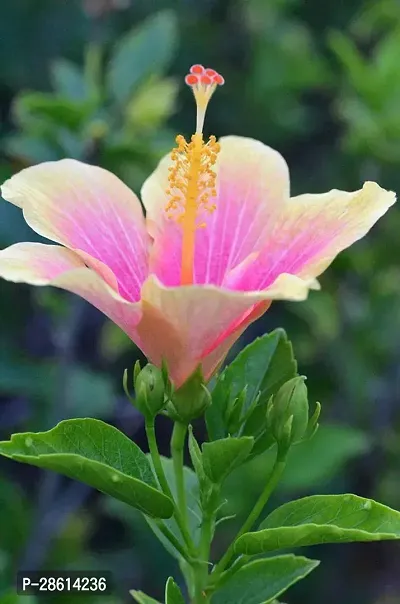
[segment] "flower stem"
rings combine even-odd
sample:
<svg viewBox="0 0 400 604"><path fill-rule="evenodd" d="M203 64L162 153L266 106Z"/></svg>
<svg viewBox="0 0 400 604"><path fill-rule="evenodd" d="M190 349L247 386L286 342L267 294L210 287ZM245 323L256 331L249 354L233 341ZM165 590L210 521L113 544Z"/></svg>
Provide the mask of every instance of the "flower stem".
<svg viewBox="0 0 400 604"><path fill-rule="evenodd" d="M212 513L204 511L203 514L199 550L199 559L197 564L194 568L195 584L195 603L207 604L209 601L209 596L205 591L208 582L209 568L210 549L213 536L215 519L215 512Z"/></svg>
<svg viewBox="0 0 400 604"><path fill-rule="evenodd" d="M175 548L186 561L190 561L190 556L176 537L161 520L155 520L154 522L160 531L168 540Z"/></svg>
<svg viewBox="0 0 400 604"><path fill-rule="evenodd" d="M194 551L193 544L185 521L185 517L182 515L180 506L176 504L175 500L165 475L160 456L156 439L154 418L150 420L146 420L145 427L151 456L155 472L160 486L163 491L172 501L174 505L174 516L177 524L188 549L189 555L193 555Z"/></svg>
<svg viewBox="0 0 400 604"><path fill-rule="evenodd" d="M215 579L219 578L222 573L230 562L234 554L234 546L239 537L250 530L256 522L278 483L282 474L286 464L286 460L279 457L277 457L274 466L264 489L246 520L233 541L219 562L215 567L212 574Z"/></svg>
<svg viewBox="0 0 400 604"><path fill-rule="evenodd" d="M154 469L160 486L165 494L173 500L173 496L165 475L160 456L157 443L155 431L155 426L154 419L150 420L146 420L145 425L146 433L148 441L151 456L153 463Z"/></svg>
<svg viewBox="0 0 400 604"><path fill-rule="evenodd" d="M184 448L187 430L187 426L180 422L175 422L172 434L171 443L171 452L173 463L177 492L177 504L186 529L188 525L187 506L186 493L184 477L184 467L183 460Z"/></svg>

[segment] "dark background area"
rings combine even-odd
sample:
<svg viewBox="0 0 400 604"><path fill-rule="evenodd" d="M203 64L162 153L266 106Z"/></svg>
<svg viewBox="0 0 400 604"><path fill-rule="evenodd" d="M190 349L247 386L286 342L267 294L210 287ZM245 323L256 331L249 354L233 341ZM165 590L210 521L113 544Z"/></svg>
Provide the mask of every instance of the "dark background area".
<svg viewBox="0 0 400 604"><path fill-rule="evenodd" d="M1 0L0 19L0 180L33 163L69 156L99 164L117 173L136 191L162 155L173 146L175 134L191 135L194 124L194 103L182 80L191 64L199 62L219 70L227 81L212 100L205 130L218 136L231 133L255 137L279 150L290 164L293 193L359 188L364 180L376 180L386 188L400 191L400 3L396 0L305 0L9 0ZM274 503L305 494L352 492L400 509L400 413L400 211L395 206L363 240L341 255L321 278L322 291L312 293L307 303L278 303L246 333L231 354L258 335L283 325L292 340L300 371L307 376L312 399L323 402L322 428L311 442L297 447ZM143 356L124 334L85 302L59 291L0 282L0 438L7 439L12 432L48 429L62 418L92 416L109 420L145 448L143 421L122 394L121 371ZM129 602L128 589L140 588L161 600L166 576L179 571L136 512L71 480L2 459L0 463L0 604L17 603L12 587L16 569L112 569L117 589L109 604ZM305 553L323 560L318 570L283 598L291 604L394 604L400 602L400 547L394 542L316 547ZM269 462L267 453L236 473L227 485L228 510L239 510L238 518L220 526L213 553L218 556L234 534L242 513L252 505ZM0 248L18 241L39 240L26 226L17 207L0 202ZM167 454L170 424L160 420L158 431L162 451ZM65 601L60 597L46 600L49 604ZM41 604L25 596L24 604Z"/></svg>

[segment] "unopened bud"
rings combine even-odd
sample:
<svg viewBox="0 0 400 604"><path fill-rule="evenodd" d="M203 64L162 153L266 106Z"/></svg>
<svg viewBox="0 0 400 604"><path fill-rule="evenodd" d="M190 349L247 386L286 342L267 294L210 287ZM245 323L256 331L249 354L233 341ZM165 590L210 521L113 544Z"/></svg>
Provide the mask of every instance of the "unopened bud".
<svg viewBox="0 0 400 604"><path fill-rule="evenodd" d="M127 383L127 371L125 371L123 384L126 394L134 406L147 418L156 416L163 408L165 404L165 384L162 370L149 363L141 370L139 362L136 362L134 369L134 380L135 398L132 398L129 393Z"/></svg>
<svg viewBox="0 0 400 604"><path fill-rule="evenodd" d="M295 377L284 384L270 401L267 410L267 421L269 429L278 446L280 453L285 454L292 445L302 440L307 431L309 419L308 416L309 411L307 389L304 381L304 377Z"/></svg>

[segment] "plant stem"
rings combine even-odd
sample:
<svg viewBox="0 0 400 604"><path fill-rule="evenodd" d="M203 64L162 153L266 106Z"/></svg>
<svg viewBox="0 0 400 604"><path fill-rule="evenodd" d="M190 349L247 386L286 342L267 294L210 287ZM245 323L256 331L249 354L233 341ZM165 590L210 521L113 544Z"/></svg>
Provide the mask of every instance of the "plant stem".
<svg viewBox="0 0 400 604"><path fill-rule="evenodd" d="M172 434L171 443L171 454L173 462L177 493L177 504L182 518L186 528L187 528L188 524L187 505L185 484L184 477L184 467L183 460L184 448L187 430L187 426L180 422L175 422Z"/></svg>
<svg viewBox="0 0 400 604"><path fill-rule="evenodd" d="M188 553L184 548L176 537L161 520L154 520L155 523L160 531L169 541L186 561L189 561L190 557Z"/></svg>
<svg viewBox="0 0 400 604"><path fill-rule="evenodd" d="M86 83L90 97L95 100L100 99L101 89L102 59L102 50L100 45L96 42L92 42L87 46L85 58L85 75Z"/></svg>
<svg viewBox="0 0 400 604"><path fill-rule="evenodd" d="M154 419L150 420L146 419L145 424L146 433L148 441L150 452L154 467L155 472L160 486L165 494L173 500L173 496L165 475L160 456L157 443L155 431L155 426Z"/></svg>
<svg viewBox="0 0 400 604"><path fill-rule="evenodd" d="M251 556L246 555L242 555L234 561L232 565L228 569L224 571L216 577L216 581L209 584L206 591L211 593L215 590L218 583L223 581L224 583L239 570L247 563ZM215 573L212 574L213 578Z"/></svg>
<svg viewBox="0 0 400 604"><path fill-rule="evenodd" d="M207 604L209 601L209 597L206 593L205 590L207 586L209 570L210 549L213 535L215 518L215 513L203 512L199 550L199 561L194 569L195 583L195 603Z"/></svg>
<svg viewBox="0 0 400 604"><path fill-rule="evenodd" d="M177 524L188 549L189 554L193 556L193 545L187 526L185 519L182 515L180 506L176 504L175 500L165 475L160 456L156 439L154 418L151 420L145 420L145 427L151 456L155 472L160 486L163 491L172 501L174 505L174 516Z"/></svg>
<svg viewBox="0 0 400 604"><path fill-rule="evenodd" d="M203 520L201 530L200 546L199 548L200 558L204 563L208 563L210 555L210 550L213 533L213 528L214 520L213 515L205 514Z"/></svg>
<svg viewBox="0 0 400 604"><path fill-rule="evenodd" d="M250 530L257 520L277 485L279 481L286 464L286 459L284 459L277 457L274 466L264 489L246 520L233 541L219 562L215 567L212 574L215 578L219 577L230 562L234 554L234 546L239 537Z"/></svg>

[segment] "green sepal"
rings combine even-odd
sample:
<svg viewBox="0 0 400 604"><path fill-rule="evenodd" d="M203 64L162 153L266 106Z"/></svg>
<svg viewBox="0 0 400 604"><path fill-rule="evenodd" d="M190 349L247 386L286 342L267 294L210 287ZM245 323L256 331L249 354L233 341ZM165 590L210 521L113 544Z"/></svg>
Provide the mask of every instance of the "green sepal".
<svg viewBox="0 0 400 604"><path fill-rule="evenodd" d="M243 421L243 417L244 407L246 401L248 386L246 385L238 395L238 396L229 400L226 411L225 416L225 421L227 428L228 434L233 436L238 434L242 425Z"/></svg>
<svg viewBox="0 0 400 604"><path fill-rule="evenodd" d="M259 530L255 532L246 533L239 538L235 545L235 551L239 554L253 555L281 549L327 543L340 543L360 541L372 541L400 539L400 512L392 509L374 501L350 494L343 495L320 495L312 496L290 502L274 510L262 523Z"/></svg>
<svg viewBox="0 0 400 604"><path fill-rule="evenodd" d="M73 419L60 422L57 426L47 432L14 434L9 441L0 441L0 454L20 462L56 471L74 479L81 481L138 509L147 515L158 518L169 518L173 512L173 502L158 489L154 474L146 456L136 444L114 427L96 419Z"/></svg>
<svg viewBox="0 0 400 604"><path fill-rule="evenodd" d="M201 364L196 369L180 388L171 394L171 404L177 416L182 423L188 424L189 422L202 416L211 403L211 395L205 384L204 377L202 371Z"/></svg>
<svg viewBox="0 0 400 604"><path fill-rule="evenodd" d="M306 433L305 434L303 438L303 440L310 440L316 433L319 427L319 425L318 421L320 416L321 410L321 404L318 402L316 402L316 406L313 414L309 420Z"/></svg>
<svg viewBox="0 0 400 604"><path fill-rule="evenodd" d="M207 478L204 470L202 458L202 454L201 450L193 433L193 429L191 425L189 425L189 431L188 444L189 452L194 469L199 480L200 485L205 482Z"/></svg>
<svg viewBox="0 0 400 604"><path fill-rule="evenodd" d="M204 471L213 484L221 484L234 469L238 467L246 460L250 453L254 444L254 438L249 435L244 437L231 437L203 444L202 449L202 454Z"/></svg>

